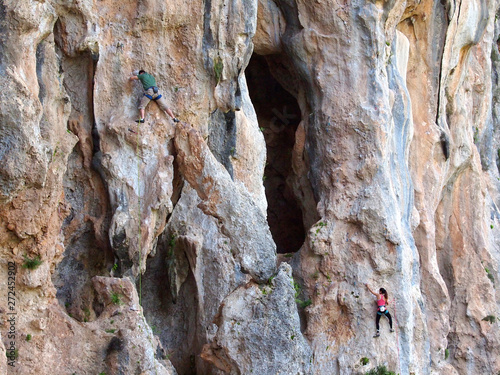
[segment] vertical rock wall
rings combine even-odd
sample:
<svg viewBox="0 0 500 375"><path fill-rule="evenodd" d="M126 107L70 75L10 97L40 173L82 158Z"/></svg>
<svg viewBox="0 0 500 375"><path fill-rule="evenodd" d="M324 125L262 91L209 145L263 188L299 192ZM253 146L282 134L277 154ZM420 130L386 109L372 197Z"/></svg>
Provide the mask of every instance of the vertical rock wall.
<svg viewBox="0 0 500 375"><path fill-rule="evenodd" d="M3 0L0 4L0 165L0 308L3 315L2 344L15 367L0 361L11 373L204 374L362 374L381 365L400 374L495 374L500 371L499 296L499 181L497 4L493 1L447 2L351 2L295 0L111 1ZM147 109L145 124L137 124L137 103L143 92L140 84L128 80L132 70L141 68L155 75L162 94L181 121L177 126L152 102ZM382 337L374 339L374 299L364 285L387 288L396 331L389 334L386 320L382 320ZM17 265L15 339L9 340L8 301L9 261ZM248 73L261 78L247 80L244 73L254 52L274 77L268 87L256 64ZM277 171L266 183L266 164ZM300 228L282 228L284 218ZM289 243L283 233L298 232ZM42 262L28 269L29 259Z"/></svg>

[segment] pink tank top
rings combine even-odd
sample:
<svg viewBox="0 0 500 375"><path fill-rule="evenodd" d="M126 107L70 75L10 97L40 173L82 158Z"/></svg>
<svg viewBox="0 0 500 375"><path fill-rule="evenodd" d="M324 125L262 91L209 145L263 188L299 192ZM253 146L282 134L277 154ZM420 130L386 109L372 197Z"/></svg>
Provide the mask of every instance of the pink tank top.
<svg viewBox="0 0 500 375"><path fill-rule="evenodd" d="M386 302L383 296L380 297L382 298L377 301L377 305L380 307L381 306L385 306Z"/></svg>
<svg viewBox="0 0 500 375"><path fill-rule="evenodd" d="M378 309L378 311L383 312L385 312L386 309L385 304L386 306L386 302L383 296L381 294L381 298L377 301Z"/></svg>

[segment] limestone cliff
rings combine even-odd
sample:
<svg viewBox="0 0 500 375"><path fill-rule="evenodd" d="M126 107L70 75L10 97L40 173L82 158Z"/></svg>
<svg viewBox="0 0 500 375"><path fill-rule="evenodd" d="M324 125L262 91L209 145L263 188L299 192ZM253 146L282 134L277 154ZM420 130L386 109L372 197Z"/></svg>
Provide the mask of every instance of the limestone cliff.
<svg viewBox="0 0 500 375"><path fill-rule="evenodd" d="M0 373L21 374L363 374L382 367L400 374L500 374L500 97L499 4L491 0L448 1L220 0L191 1L165 0L0 0L0 314ZM181 122L176 124L153 103L147 107L145 124L136 123L142 86L128 77L138 68L154 74L163 96ZM375 338L375 299L364 285L387 288L395 332L390 333L385 318L381 322L381 337Z"/></svg>

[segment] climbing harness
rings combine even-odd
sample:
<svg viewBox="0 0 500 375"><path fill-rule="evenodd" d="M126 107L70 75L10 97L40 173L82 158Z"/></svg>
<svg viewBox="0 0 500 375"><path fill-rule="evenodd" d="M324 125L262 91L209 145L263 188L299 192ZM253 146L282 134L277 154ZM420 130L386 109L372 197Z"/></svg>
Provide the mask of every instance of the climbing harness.
<svg viewBox="0 0 500 375"><path fill-rule="evenodd" d="M151 100L155 100L155 101L161 98L162 96L161 94L154 98L153 97L153 96L146 93L144 93L144 97L145 96ZM154 86L151 86L145 90L146 92L151 89L153 90L154 94L157 94L159 90L158 87Z"/></svg>
<svg viewBox="0 0 500 375"><path fill-rule="evenodd" d="M144 96L145 96L151 100L155 100L154 101L161 99L159 98L162 98L162 95L161 94L157 96L154 99L153 96L150 95L145 93Z"/></svg>

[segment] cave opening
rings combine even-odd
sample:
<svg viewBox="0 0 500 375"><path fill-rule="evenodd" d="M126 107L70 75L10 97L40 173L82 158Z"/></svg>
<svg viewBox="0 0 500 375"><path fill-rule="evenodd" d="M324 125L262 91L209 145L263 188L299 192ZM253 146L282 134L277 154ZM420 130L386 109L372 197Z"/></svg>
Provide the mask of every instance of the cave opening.
<svg viewBox="0 0 500 375"><path fill-rule="evenodd" d="M264 174L264 184L268 206L267 212L269 225L278 253L289 253L299 251L305 239L305 233L302 212L292 188L293 171L292 166L292 154L295 141L295 134L301 119L301 112L297 101L294 96L284 89L272 74L265 57L254 53L245 71L250 97L255 109L260 129L262 130L265 138L267 151L267 161Z"/></svg>

